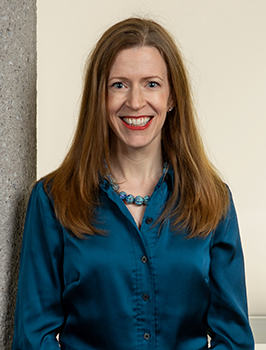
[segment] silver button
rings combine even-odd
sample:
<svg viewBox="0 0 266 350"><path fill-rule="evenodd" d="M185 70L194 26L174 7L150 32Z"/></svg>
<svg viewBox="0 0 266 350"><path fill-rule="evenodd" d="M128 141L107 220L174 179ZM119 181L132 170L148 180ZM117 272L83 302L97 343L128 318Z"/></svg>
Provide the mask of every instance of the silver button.
<svg viewBox="0 0 266 350"><path fill-rule="evenodd" d="M149 259L145 256L144 255L141 259L142 263L146 264L148 260Z"/></svg>
<svg viewBox="0 0 266 350"><path fill-rule="evenodd" d="M144 335L143 336L145 340L149 340L150 336L150 334L148 333L144 333Z"/></svg>

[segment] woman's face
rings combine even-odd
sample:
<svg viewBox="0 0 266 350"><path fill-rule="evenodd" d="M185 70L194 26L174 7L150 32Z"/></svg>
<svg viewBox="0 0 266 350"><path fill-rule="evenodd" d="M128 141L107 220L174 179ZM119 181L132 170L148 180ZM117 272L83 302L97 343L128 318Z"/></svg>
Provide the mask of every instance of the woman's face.
<svg viewBox="0 0 266 350"><path fill-rule="evenodd" d="M153 147L161 147L161 131L166 118L167 112L172 105L166 65L164 60L159 52L156 48L144 46L140 47L127 49L120 51L116 57L110 71L108 79L108 95L107 100L108 118L109 124L117 138L118 146L134 148Z"/></svg>

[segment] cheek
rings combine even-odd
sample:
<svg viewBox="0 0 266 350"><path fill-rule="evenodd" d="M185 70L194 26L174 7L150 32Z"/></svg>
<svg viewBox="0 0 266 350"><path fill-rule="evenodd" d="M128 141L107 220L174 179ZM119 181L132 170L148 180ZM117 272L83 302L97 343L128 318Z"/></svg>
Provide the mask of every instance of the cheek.
<svg viewBox="0 0 266 350"><path fill-rule="evenodd" d="M110 129L111 129L115 134L118 127L117 124L118 123L118 119L115 115L115 112L113 111L111 106L107 106L107 121Z"/></svg>
<svg viewBox="0 0 266 350"><path fill-rule="evenodd" d="M112 118L112 113L111 115L110 110L108 110L107 117L108 124L111 129L113 129L114 122L114 118Z"/></svg>
<svg viewBox="0 0 266 350"><path fill-rule="evenodd" d="M107 120L110 128L114 131L117 121L116 112L116 108L113 100L111 99L113 98L109 98L107 102Z"/></svg>
<svg viewBox="0 0 266 350"><path fill-rule="evenodd" d="M121 106L121 98L117 97L119 96L114 96L111 94L110 94L107 99L107 110L109 115L115 114L119 109Z"/></svg>
<svg viewBox="0 0 266 350"><path fill-rule="evenodd" d="M168 94L164 93L166 94L162 94L158 96L157 97L156 101L156 105L158 109L158 111L159 109L161 113L167 112L168 106L169 97Z"/></svg>

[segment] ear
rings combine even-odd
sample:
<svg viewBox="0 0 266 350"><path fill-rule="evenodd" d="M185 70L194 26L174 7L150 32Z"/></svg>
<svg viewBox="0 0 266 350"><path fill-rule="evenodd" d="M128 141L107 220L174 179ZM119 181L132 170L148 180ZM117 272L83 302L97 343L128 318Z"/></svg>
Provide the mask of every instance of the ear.
<svg viewBox="0 0 266 350"><path fill-rule="evenodd" d="M168 112L171 112L172 110L175 106L172 96L170 94L168 102Z"/></svg>

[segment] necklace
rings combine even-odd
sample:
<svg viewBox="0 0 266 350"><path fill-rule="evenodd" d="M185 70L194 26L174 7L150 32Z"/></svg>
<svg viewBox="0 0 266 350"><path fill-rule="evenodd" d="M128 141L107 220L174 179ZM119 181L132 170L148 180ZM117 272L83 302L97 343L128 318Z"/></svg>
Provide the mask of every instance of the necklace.
<svg viewBox="0 0 266 350"><path fill-rule="evenodd" d="M113 189L118 195L126 204L135 204L139 206L143 205L147 205L150 199L150 195L149 197L148 195L143 197L139 195L138 194L135 198L132 194L128 194L124 191L119 191L119 186L116 182L116 180L110 173L107 175L108 181L109 179L110 184ZM167 172L168 168L168 164L169 163L165 162L163 168L163 174L164 176Z"/></svg>

